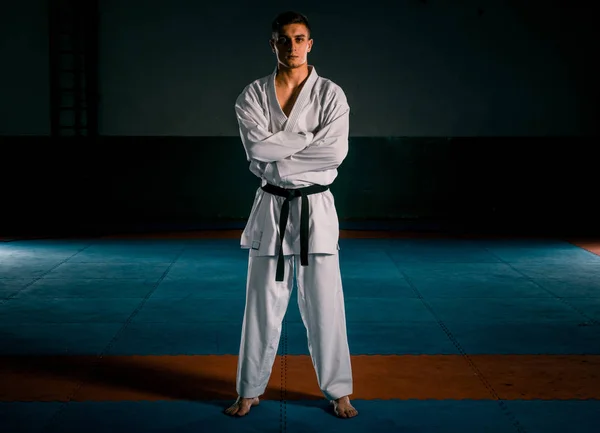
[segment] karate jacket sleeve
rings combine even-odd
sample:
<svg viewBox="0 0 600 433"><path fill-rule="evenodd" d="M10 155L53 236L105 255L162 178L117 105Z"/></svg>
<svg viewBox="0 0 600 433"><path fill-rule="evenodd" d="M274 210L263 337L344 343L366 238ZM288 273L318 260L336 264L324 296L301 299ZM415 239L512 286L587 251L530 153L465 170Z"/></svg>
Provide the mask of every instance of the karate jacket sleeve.
<svg viewBox="0 0 600 433"><path fill-rule="evenodd" d="M267 119L259 105L250 98L247 93L243 93L236 101L235 107L239 128L241 140L245 149L248 161L252 160L269 163L279 161L292 155L307 147L313 140L314 134L310 132L297 133L293 132L281 131L273 134L269 130Z"/></svg>
<svg viewBox="0 0 600 433"><path fill-rule="evenodd" d="M309 146L296 153L276 162L277 168L281 177L291 176L308 172L332 170L339 167L347 155L348 151L349 119L350 109L343 94L338 94L327 107L322 128L315 132L313 140Z"/></svg>

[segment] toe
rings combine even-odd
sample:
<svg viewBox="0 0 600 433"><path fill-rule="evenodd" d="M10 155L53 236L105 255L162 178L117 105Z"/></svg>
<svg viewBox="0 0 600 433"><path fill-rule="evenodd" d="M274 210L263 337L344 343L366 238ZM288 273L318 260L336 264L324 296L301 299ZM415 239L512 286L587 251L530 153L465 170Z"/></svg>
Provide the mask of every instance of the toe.
<svg viewBox="0 0 600 433"><path fill-rule="evenodd" d="M244 416L249 411L244 407L242 406L237 410L236 415L240 416Z"/></svg>
<svg viewBox="0 0 600 433"><path fill-rule="evenodd" d="M241 405L240 408L237 413L238 416L244 416L248 414L250 410L250 404L246 403Z"/></svg>
<svg viewBox="0 0 600 433"><path fill-rule="evenodd" d="M237 406L233 407L230 407L225 410L225 413L228 415L234 415L237 411L238 410Z"/></svg>

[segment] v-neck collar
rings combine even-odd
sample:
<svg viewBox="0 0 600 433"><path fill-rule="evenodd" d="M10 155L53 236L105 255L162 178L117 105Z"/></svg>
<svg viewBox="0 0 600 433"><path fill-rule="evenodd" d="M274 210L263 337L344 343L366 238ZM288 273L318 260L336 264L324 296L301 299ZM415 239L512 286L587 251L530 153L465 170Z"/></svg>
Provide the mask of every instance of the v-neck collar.
<svg viewBox="0 0 600 433"><path fill-rule="evenodd" d="M310 69L311 69L305 83L298 96L293 106L289 116L286 116L277 98L275 82L277 71L277 67L271 75L269 82L269 98L271 102L272 115L277 122L281 127L285 125L284 130L286 131L290 131L295 127L300 113L312 88L318 77L316 70L314 66L309 65Z"/></svg>

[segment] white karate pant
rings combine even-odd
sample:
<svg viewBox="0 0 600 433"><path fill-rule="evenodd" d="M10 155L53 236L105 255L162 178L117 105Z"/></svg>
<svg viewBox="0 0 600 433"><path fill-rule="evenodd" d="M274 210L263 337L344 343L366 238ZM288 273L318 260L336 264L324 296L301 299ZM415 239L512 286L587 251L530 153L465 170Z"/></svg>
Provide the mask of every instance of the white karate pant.
<svg viewBox="0 0 600 433"><path fill-rule="evenodd" d="M309 267L300 266L300 256L285 256L285 274L283 283L275 281L277 256L249 257L245 310L244 314L238 363L236 388L239 396L246 398L261 396L267 387L278 348L283 321L293 289L294 269L296 273L299 310L307 332L308 346L320 389L325 397L330 400L352 394L352 377L350 356L346 330L345 310L338 254L309 254Z"/></svg>

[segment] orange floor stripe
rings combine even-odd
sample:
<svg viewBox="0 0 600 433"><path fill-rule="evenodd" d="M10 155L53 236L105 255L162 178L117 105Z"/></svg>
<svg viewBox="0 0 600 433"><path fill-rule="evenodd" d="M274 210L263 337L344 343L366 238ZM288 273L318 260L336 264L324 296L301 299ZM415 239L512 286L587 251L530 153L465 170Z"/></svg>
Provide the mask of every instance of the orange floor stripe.
<svg viewBox="0 0 600 433"><path fill-rule="evenodd" d="M105 239L239 239L242 233L241 229L234 229L232 230L209 230L187 231L162 232L150 233L137 233L127 234L109 235L102 237ZM377 239L382 238L440 238L440 233L432 233L410 232L398 230L383 231L367 230L340 230L340 238L373 238Z"/></svg>
<svg viewBox="0 0 600 433"><path fill-rule="evenodd" d="M462 234L431 231L427 232L423 231L391 230L360 230L340 229L340 238L345 239L390 239L394 238L415 239L472 239L476 240L481 238L490 239L544 239L549 236L535 236L485 233L481 234L467 232ZM146 233L129 233L102 236L105 239L220 239L239 239L242 233L242 229L229 229L227 230L203 230L181 231L170 231ZM600 255L600 242L597 238L591 238L569 239L565 241Z"/></svg>
<svg viewBox="0 0 600 433"><path fill-rule="evenodd" d="M472 357L481 373L502 399L545 399L549 398L562 399L600 399L600 356L596 355L575 356L571 355L541 355L537 356L507 355L502 356L492 355L481 355Z"/></svg>
<svg viewBox="0 0 600 433"><path fill-rule="evenodd" d="M175 231L171 232L167 231L163 232L147 233L130 233L111 235L102 236L101 239L170 239L168 240L177 239L229 239L240 238L243 230L236 229L231 230L208 230L186 231Z"/></svg>
<svg viewBox="0 0 600 433"><path fill-rule="evenodd" d="M596 240L583 240L579 239L577 240L571 240L571 243L594 254L599 255L600 255L600 241Z"/></svg>
<svg viewBox="0 0 600 433"><path fill-rule="evenodd" d="M548 238L548 236L536 236L501 234L485 233L481 234L465 232L461 234L455 233L446 233L442 231L409 231L400 229L392 230L360 230L340 229L340 239L390 239L394 238L415 239L479 239L483 238L490 239L531 239ZM125 233L100 236L101 239L168 239L172 240L201 239L239 239L242 233L242 229L228 229L226 230L196 230L162 231L138 233ZM596 237L566 239L564 240L596 254L600 255L600 240ZM52 238L52 236L32 236L14 237L0 236L0 242L7 242L17 240Z"/></svg>
<svg viewBox="0 0 600 433"><path fill-rule="evenodd" d="M543 355L474 355L470 357L482 377L477 375L465 358L457 355L422 355L376 356L353 356L354 399L494 399L494 395L483 382L489 384L501 399L600 399L600 355L565 356ZM210 400L229 400L235 398L235 376L237 356L185 356L113 356L101 358L81 356L62 356L0 357L0 401L33 401ZM289 400L322 399L310 358L306 356L286 356L285 398ZM275 362L269 385L263 399L281 399L282 361L279 357Z"/></svg>

